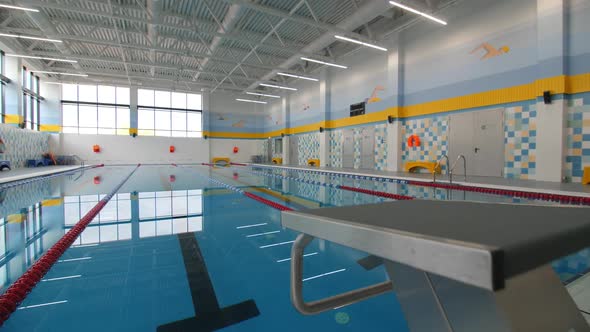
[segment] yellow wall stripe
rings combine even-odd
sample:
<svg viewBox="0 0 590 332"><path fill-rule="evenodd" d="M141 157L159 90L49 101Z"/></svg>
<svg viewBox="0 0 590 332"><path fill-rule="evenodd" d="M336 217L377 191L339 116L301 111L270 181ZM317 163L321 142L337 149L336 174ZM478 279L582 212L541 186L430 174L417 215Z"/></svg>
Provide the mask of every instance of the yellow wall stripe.
<svg viewBox="0 0 590 332"><path fill-rule="evenodd" d="M5 123L10 124L18 124L22 123L23 119L23 117L19 115L15 114L6 114L5 113L4 118Z"/></svg>
<svg viewBox="0 0 590 332"><path fill-rule="evenodd" d="M59 125L41 124L39 130L45 132L60 132L62 127Z"/></svg>
<svg viewBox="0 0 590 332"><path fill-rule="evenodd" d="M25 215L23 214L11 214L13 215L9 215L4 219L8 222L6 223L19 223L25 220Z"/></svg>
<svg viewBox="0 0 590 332"><path fill-rule="evenodd" d="M59 206L63 204L63 198L54 198L56 199L51 199L43 200L41 204L42 204L43 207L58 206Z"/></svg>
<svg viewBox="0 0 590 332"><path fill-rule="evenodd" d="M332 129L385 121L390 115L399 118L406 118L483 107L532 100L543 95L543 91L549 91L553 94L576 94L590 91L590 73L570 76L563 75L537 80L528 84L521 85L456 97L400 107L394 107L360 116L324 121L292 128L287 128L264 133L234 133L212 132L206 134L211 137L257 138L279 137L283 132L287 135L318 131L320 127Z"/></svg>

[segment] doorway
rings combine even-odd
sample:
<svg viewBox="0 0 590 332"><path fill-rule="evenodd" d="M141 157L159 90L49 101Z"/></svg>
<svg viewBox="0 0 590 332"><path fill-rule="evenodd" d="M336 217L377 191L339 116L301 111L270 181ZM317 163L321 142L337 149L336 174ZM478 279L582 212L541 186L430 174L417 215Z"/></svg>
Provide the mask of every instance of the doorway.
<svg viewBox="0 0 590 332"><path fill-rule="evenodd" d="M452 165L459 155L464 155L467 162L467 175L478 176L503 177L504 168L504 130L503 125L504 109L493 109L482 111L454 114L450 116L449 154L450 162ZM456 174L462 174L462 167L459 163L454 172Z"/></svg>

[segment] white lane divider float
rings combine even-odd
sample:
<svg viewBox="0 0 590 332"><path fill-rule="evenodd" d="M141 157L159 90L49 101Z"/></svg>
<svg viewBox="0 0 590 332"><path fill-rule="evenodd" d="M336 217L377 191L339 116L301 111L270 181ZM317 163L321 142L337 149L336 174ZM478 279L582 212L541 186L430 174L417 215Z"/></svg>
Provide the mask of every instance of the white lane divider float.
<svg viewBox="0 0 590 332"><path fill-rule="evenodd" d="M43 279L41 280L42 282L55 281L68 279L79 278L82 276L80 275L71 275L73 276L68 276L55 278Z"/></svg>
<svg viewBox="0 0 590 332"><path fill-rule="evenodd" d="M316 255L319 253L317 252L312 252L314 253L304 254L303 257L307 257ZM278 263L282 262L289 261L292 259L290 258L285 258L287 259L282 259L275 261Z"/></svg>

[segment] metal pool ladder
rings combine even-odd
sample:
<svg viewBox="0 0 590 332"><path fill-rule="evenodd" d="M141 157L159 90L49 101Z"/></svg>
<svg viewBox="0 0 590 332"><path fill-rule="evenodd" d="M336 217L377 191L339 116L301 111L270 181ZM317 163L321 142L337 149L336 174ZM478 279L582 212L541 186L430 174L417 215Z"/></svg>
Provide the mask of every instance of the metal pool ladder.
<svg viewBox="0 0 590 332"><path fill-rule="evenodd" d="M449 158L447 154L443 154L443 155L437 162L434 168L433 173L433 182L436 182L436 172L437 168L441 166L441 161L442 163L443 158L446 159L447 170L447 174L449 174ZM441 171L442 173L442 170Z"/></svg>
<svg viewBox="0 0 590 332"><path fill-rule="evenodd" d="M448 172L449 176L450 182L452 185L452 180L453 172L456 166L460 159L463 159L464 173L464 180L467 181L466 168L466 159L464 155L459 155L458 157L451 167Z"/></svg>

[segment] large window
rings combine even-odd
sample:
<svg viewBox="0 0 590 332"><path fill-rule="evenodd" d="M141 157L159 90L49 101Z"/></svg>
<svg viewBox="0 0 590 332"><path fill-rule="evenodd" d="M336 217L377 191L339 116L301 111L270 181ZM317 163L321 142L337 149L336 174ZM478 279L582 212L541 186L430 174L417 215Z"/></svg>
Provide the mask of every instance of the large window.
<svg viewBox="0 0 590 332"><path fill-rule="evenodd" d="M116 87L112 86L64 84L62 88L62 125L64 133L93 134L116 135L128 135L130 126L130 89L126 87Z"/></svg>
<svg viewBox="0 0 590 332"><path fill-rule="evenodd" d="M35 75L24 66L22 70L23 104L23 112L25 127L34 130L39 130L40 106L40 86L39 77Z"/></svg>
<svg viewBox="0 0 590 332"><path fill-rule="evenodd" d="M138 89L138 134L148 136L185 137L202 137L202 98L200 94L195 94L165 91Z"/></svg>

